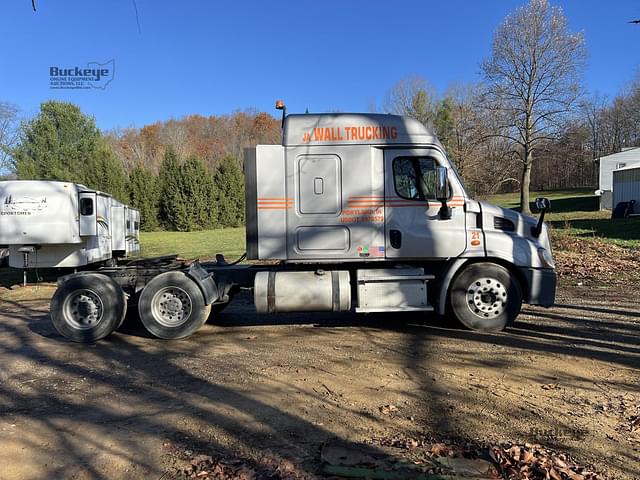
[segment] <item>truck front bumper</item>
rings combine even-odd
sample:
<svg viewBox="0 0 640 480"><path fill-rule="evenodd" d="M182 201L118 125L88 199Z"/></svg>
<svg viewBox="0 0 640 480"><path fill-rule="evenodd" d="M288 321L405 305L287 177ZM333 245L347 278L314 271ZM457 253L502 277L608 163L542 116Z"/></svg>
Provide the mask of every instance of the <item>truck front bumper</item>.
<svg viewBox="0 0 640 480"><path fill-rule="evenodd" d="M523 292L527 304L549 307L553 305L555 301L555 297L557 282L557 276L554 269L519 268L526 281L526 287L529 291Z"/></svg>

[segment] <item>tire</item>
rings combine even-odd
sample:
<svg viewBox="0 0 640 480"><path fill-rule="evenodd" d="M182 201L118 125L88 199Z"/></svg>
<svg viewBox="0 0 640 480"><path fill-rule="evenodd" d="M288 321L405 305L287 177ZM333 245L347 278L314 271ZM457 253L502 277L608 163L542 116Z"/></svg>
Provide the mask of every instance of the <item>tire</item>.
<svg viewBox="0 0 640 480"><path fill-rule="evenodd" d="M0 268L8 267L9 265L9 252L8 248L0 248Z"/></svg>
<svg viewBox="0 0 640 480"><path fill-rule="evenodd" d="M158 338L167 339L178 339L188 337L201 327L206 322L211 309L211 305L205 305L203 296L198 286L182 272L166 272L155 277L145 286L139 298L138 307L139 316L147 331Z"/></svg>
<svg viewBox="0 0 640 480"><path fill-rule="evenodd" d="M125 294L119 285L113 279L101 274L92 273L71 277L59 286L51 300L50 309L52 322L57 331L69 340L84 343L93 343L108 336L120 326L126 314L127 304Z"/></svg>
<svg viewBox="0 0 640 480"><path fill-rule="evenodd" d="M487 332L497 332L502 330L513 322L519 313L522 305L522 292L518 280L505 268L499 265L491 263L474 263L464 268L462 272L453 281L449 294L451 310L460 323L471 330Z"/></svg>

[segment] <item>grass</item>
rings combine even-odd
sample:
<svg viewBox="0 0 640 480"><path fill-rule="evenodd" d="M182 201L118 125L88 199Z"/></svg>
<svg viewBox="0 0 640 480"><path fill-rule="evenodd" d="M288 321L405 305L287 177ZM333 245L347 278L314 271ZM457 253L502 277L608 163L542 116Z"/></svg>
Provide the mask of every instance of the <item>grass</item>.
<svg viewBox="0 0 640 480"><path fill-rule="evenodd" d="M599 211L599 197L593 195L593 190L580 189L549 192L531 192L531 198L545 196L551 200L551 212L547 214L546 220L552 227L555 235L577 237L585 239L597 239L631 249L640 249L640 218L626 219L611 219L611 211ZM519 208L519 193L509 193L489 196L482 199L507 208ZM535 206L532 202L531 209L535 212Z"/></svg>
<svg viewBox="0 0 640 480"><path fill-rule="evenodd" d="M552 202L552 209L553 213L584 211L595 211L599 209L599 198L593 194L594 189L570 189L569 190L534 192L530 192L530 197L533 201L530 202L530 210L535 211L535 198L540 197L544 197L549 198ZM519 192L514 193L498 194L480 198L500 206L514 209L519 208Z"/></svg>
<svg viewBox="0 0 640 480"><path fill-rule="evenodd" d="M177 254L186 259L214 259L216 253L223 253L229 262L234 260L245 252L245 228L228 228L223 229L189 232L142 232L140 236L142 257L147 257Z"/></svg>

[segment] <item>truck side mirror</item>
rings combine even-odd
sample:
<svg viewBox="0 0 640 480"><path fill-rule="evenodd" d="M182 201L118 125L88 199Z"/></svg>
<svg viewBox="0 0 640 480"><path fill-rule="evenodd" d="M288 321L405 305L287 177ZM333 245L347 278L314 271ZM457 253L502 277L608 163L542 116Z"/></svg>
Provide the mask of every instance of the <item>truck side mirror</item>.
<svg viewBox="0 0 640 480"><path fill-rule="evenodd" d="M442 203L441 207L439 211L439 218L446 221L452 217L451 208L446 204L449 197L449 192L448 171L446 167L442 166L436 166L436 199Z"/></svg>
<svg viewBox="0 0 640 480"><path fill-rule="evenodd" d="M548 210L550 207L550 201L548 198L540 197L535 199L536 208L540 211L544 210Z"/></svg>
<svg viewBox="0 0 640 480"><path fill-rule="evenodd" d="M548 209L550 209L550 200L547 198L540 197L535 199L535 203L537 208L540 212L540 216L538 222L536 226L532 227L532 235L537 238L539 237L542 231L542 226L544 222L545 214Z"/></svg>

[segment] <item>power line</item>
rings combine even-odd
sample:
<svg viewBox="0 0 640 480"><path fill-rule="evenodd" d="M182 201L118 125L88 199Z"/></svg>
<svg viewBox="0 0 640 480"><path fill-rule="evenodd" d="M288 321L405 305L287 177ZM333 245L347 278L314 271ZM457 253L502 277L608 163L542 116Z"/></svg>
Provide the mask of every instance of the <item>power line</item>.
<svg viewBox="0 0 640 480"><path fill-rule="evenodd" d="M136 0L132 0L135 12L137 26L139 34L141 34L141 28L139 18L138 10ZM31 0L34 1L36 0Z"/></svg>

